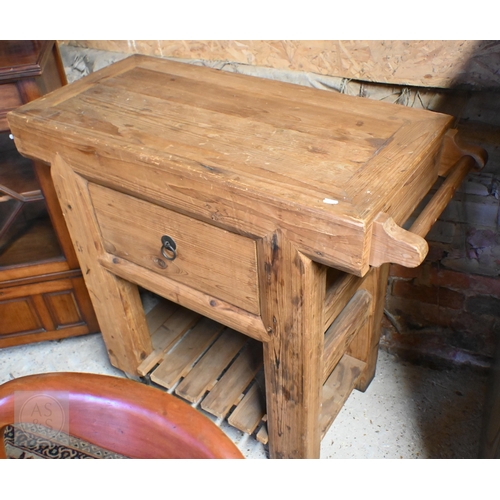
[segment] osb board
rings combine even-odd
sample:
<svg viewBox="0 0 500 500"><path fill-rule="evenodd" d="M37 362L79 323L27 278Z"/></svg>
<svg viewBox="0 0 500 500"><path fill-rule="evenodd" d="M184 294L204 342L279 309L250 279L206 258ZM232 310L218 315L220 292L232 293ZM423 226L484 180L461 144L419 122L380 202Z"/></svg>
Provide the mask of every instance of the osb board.
<svg viewBox="0 0 500 500"><path fill-rule="evenodd" d="M461 83L477 87L500 87L500 75L496 72L500 61L500 41L455 40L433 41L426 40L404 41L367 41L345 40L311 41L288 41L282 40L266 41L256 40L252 41L184 40L165 41L149 40L91 41L80 40L59 42L81 47L125 53L137 53L156 56L185 59L220 60L281 69L303 71L373 82L440 88L449 88Z"/></svg>

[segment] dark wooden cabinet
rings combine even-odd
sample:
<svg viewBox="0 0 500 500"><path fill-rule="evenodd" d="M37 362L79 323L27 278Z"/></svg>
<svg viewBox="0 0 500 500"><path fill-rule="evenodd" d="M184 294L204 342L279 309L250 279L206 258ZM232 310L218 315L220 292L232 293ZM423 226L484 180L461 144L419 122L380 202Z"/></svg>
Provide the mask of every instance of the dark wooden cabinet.
<svg viewBox="0 0 500 500"><path fill-rule="evenodd" d="M0 41L0 348L15 345L97 332L99 328L74 250L59 205L50 175L50 167L42 162L25 159L17 151L6 121L7 113L21 105L38 98L66 84L66 79L56 43L51 41Z"/></svg>

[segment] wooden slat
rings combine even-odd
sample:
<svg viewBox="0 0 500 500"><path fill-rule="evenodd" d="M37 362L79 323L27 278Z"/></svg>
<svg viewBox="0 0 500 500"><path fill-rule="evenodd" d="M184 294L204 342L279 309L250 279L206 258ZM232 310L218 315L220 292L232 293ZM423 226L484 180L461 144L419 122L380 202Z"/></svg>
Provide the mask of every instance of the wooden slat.
<svg viewBox="0 0 500 500"><path fill-rule="evenodd" d="M248 386L259 370L262 366L262 348L261 344L254 342L250 342L231 365L227 371L220 379L201 404L202 409L220 418L224 418L243 392Z"/></svg>
<svg viewBox="0 0 500 500"><path fill-rule="evenodd" d="M326 382L323 387L323 400L320 418L320 429L321 437L323 438L354 388L358 379L361 375L366 364L348 355L344 355Z"/></svg>
<svg viewBox="0 0 500 500"><path fill-rule="evenodd" d="M220 418L225 418L233 405L238 405L227 420L230 425L242 432L252 434L258 429L255 437L260 442L267 445L268 439L264 378L261 361L260 344L251 340L235 360L235 357L247 341L246 337L227 328L221 335L223 325L199 316L184 308L175 311L176 305L168 301L162 301L146 317L151 328L156 328L156 347L161 341L163 361L151 375L151 381L169 389L181 378L185 377L175 391L177 395L193 403L200 400L206 391L210 391L200 405L206 411ZM338 347L342 342L349 346L349 341L365 323L370 310L371 294L365 290L358 290L325 335L325 365L337 365L323 387L323 402L320 420L320 432L324 435L352 391L366 364L348 355L344 355L338 363L336 352L345 352ZM182 334L187 325L192 328L170 352L165 353ZM228 370L223 370L234 360ZM242 393L251 385L242 398ZM325 366L325 379L328 370ZM193 365L202 354L201 359Z"/></svg>
<svg viewBox="0 0 500 500"><path fill-rule="evenodd" d="M346 273L342 273L327 288L325 297L324 318L324 330L326 331L335 319L341 312L357 290L358 290L363 279L351 274Z"/></svg>
<svg viewBox="0 0 500 500"><path fill-rule="evenodd" d="M193 403L199 400L225 369L248 340L246 337L231 329L226 329L219 338L176 388L175 393L190 402Z"/></svg>
<svg viewBox="0 0 500 500"><path fill-rule="evenodd" d="M349 302L330 327L325 334L324 355L324 380L326 380L341 358L355 336L360 330L370 315L372 298L371 294L365 290L359 290Z"/></svg>
<svg viewBox="0 0 500 500"><path fill-rule="evenodd" d="M139 366L137 370L139 375L143 376L161 360L166 352L179 340L181 336L199 320L200 316L185 308L180 308L174 312L167 323L158 328L155 334L153 342L154 349Z"/></svg>
<svg viewBox="0 0 500 500"><path fill-rule="evenodd" d="M218 336L224 327L219 323L217 323L207 318L202 318L182 339L173 349L166 354L163 360L151 375L151 380L156 383L168 389L175 385L177 381L188 373L194 363Z"/></svg>
<svg viewBox="0 0 500 500"><path fill-rule="evenodd" d="M152 337L153 347L156 346L154 337L156 332L172 315L179 307L178 305L172 302L164 300L160 300L160 302L156 305L155 305L151 311L147 313L146 317L146 321L150 332Z"/></svg>
<svg viewBox="0 0 500 500"><path fill-rule="evenodd" d="M262 370L257 376L255 381L236 408L228 418L228 423L240 431L252 434L266 413L265 395L264 378Z"/></svg>
<svg viewBox="0 0 500 500"><path fill-rule="evenodd" d="M264 424L259 430L256 435L256 439L264 445L268 443L268 438L269 440L267 429L267 425Z"/></svg>

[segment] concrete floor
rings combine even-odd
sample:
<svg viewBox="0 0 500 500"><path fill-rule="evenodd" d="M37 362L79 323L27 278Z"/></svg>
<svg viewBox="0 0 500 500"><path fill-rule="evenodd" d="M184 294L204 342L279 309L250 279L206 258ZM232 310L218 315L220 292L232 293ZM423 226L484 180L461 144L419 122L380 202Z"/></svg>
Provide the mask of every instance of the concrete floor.
<svg viewBox="0 0 500 500"><path fill-rule="evenodd" d="M342 459L355 458L370 459L465 458L472 459L477 457L486 380L486 376L469 368L441 371L406 363L386 352L380 350L376 376L366 393L353 392L322 442L321 459ZM64 340L0 349L0 383L25 375L47 372L62 371L89 372L121 376L125 375L110 365L101 335L94 334ZM267 458L265 447L254 439L230 427L224 422L218 422L223 430L231 437L246 457L254 459Z"/></svg>

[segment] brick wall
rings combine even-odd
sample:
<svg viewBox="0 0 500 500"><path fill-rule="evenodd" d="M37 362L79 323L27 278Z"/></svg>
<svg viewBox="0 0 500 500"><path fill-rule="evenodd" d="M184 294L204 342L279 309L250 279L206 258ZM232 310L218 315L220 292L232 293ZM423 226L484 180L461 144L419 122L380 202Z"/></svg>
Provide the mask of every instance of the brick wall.
<svg viewBox="0 0 500 500"><path fill-rule="evenodd" d="M494 353L496 340L500 333L500 233L499 229L500 179L500 113L491 113L500 108L500 93L482 91L480 96L472 93L459 124L463 138L486 147L490 159L482 172L469 174L427 237L430 249L428 256L418 269L406 269L395 265L391 266L381 344L386 349L411 359L433 363L441 366L454 363L488 366Z"/></svg>

